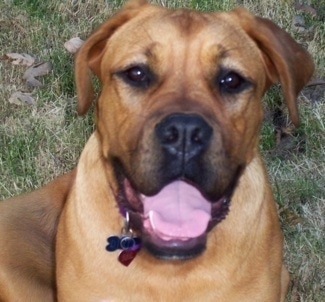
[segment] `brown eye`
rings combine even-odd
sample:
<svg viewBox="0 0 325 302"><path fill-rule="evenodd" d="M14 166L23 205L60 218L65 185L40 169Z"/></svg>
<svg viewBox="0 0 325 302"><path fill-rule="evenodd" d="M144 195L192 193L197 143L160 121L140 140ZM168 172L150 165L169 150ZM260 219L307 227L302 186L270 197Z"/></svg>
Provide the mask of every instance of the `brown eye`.
<svg viewBox="0 0 325 302"><path fill-rule="evenodd" d="M126 71L126 74L129 80L135 82L142 82L144 81L146 77L146 73L145 72L142 68L138 67L133 67Z"/></svg>
<svg viewBox="0 0 325 302"><path fill-rule="evenodd" d="M128 68L124 70L117 73L117 75L121 77L128 85L135 87L143 88L147 88L152 82L153 78L153 76L149 69L146 65L137 65Z"/></svg>
<svg viewBox="0 0 325 302"><path fill-rule="evenodd" d="M228 71L230 72L223 72L223 75L219 77L219 85L221 92L232 93L238 93L245 89L246 88L252 84L247 80L237 73L233 71Z"/></svg>

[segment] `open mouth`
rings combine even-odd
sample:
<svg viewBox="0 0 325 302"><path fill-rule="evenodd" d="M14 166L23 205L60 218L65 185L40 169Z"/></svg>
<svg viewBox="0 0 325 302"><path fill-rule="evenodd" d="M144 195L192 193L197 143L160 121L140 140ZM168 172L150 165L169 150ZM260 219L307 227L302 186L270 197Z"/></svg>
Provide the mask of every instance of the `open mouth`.
<svg viewBox="0 0 325 302"><path fill-rule="evenodd" d="M128 179L124 177L120 182L120 191L118 195L118 203L123 211L128 211L130 215L132 228L141 234L143 245L147 250L157 258L168 259L188 259L200 255L205 249L207 237L207 232L225 217L228 213L230 196L224 196L214 202L206 199L197 187L188 182L181 180L176 180L163 187L156 195L150 196L146 196L135 190Z"/></svg>

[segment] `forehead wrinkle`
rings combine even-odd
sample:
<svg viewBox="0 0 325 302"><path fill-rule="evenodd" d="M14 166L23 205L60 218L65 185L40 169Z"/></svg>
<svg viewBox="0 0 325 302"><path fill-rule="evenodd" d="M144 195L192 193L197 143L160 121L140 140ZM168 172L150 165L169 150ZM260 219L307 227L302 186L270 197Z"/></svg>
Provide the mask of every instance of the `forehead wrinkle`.
<svg viewBox="0 0 325 302"><path fill-rule="evenodd" d="M220 63L222 61L229 63L233 62L234 63L229 65L237 65L246 69L250 67L246 64L250 59L256 60L260 60L260 53L258 47L246 33L240 27L219 15L219 19L216 15L214 21L215 22L211 23L204 35L212 37L211 38L207 45L204 39L201 44L206 44L210 58L216 63Z"/></svg>
<svg viewBox="0 0 325 302"><path fill-rule="evenodd" d="M183 34L188 35L194 34L198 32L202 27L202 26L206 24L206 18L204 18L204 14L202 13L198 14L197 12L190 10L185 9L178 11L174 11L169 17L169 19L173 21L173 22Z"/></svg>

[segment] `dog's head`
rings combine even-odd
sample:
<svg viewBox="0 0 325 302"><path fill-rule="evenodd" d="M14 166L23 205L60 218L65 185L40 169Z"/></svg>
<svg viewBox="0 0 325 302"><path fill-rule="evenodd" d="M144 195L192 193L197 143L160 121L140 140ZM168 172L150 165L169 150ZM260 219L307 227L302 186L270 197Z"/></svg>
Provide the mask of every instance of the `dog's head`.
<svg viewBox="0 0 325 302"><path fill-rule="evenodd" d="M145 245L155 256L165 258L190 258L204 251L207 232L226 216L232 194L243 170L258 152L258 134L263 115L261 101L263 95L270 85L279 81L282 86L290 116L294 124L298 124L296 96L311 75L313 66L310 56L290 36L269 20L255 17L243 9L227 12L205 13L189 10L170 10L160 7L149 5L144 1L131 1L119 12L97 29L82 46L76 58L76 80L79 100L78 111L81 115L88 110L93 98L90 70L98 77L102 85L102 90L97 102L96 115L97 131L100 138L103 158L114 165L117 188L117 202L130 212L133 227L141 230Z"/></svg>

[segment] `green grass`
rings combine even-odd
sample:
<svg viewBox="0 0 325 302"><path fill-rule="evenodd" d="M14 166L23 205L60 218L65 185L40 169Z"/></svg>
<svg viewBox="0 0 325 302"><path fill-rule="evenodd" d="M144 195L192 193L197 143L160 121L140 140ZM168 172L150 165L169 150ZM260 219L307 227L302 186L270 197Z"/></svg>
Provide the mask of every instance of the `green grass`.
<svg viewBox="0 0 325 302"><path fill-rule="evenodd" d="M53 66L52 73L40 79L45 86L35 89L26 88L22 78L25 68L13 65L4 59L0 61L0 199L34 189L75 166L82 148L93 129L93 116L92 112L81 118L76 115L76 99L73 75L73 56L64 49L63 43L72 37L79 36L84 39L95 27L121 6L122 0L98 1L67 1L5 0L0 2L0 43L1 55L10 52L25 52L35 56L38 62L50 61ZM276 110L285 110L280 89L276 85L267 94L264 101L266 114L261 135L261 151L266 162L275 197L279 206L279 211L285 238L285 260L291 274L292 280L287 302L316 302L325 301L325 207L324 203L325 171L325 105L324 86L312 87L304 90L299 99L301 118L301 128L289 132L285 140L276 141L275 128L288 127L287 115L281 116L281 124L274 124L273 115ZM255 13L272 19L279 25L287 30L310 51L316 64L315 77L325 77L325 45L325 0L304 1L314 7L318 13L316 17L304 12L295 12L290 0L245 0L241 1L233 0L160 0L159 3L171 7L189 7L208 11L217 10L228 10L240 3ZM16 91L30 91L36 100L36 106L19 106L8 103L9 96ZM307 35L295 33L291 27L292 17L297 14L304 15L307 26L313 26L312 33Z"/></svg>

